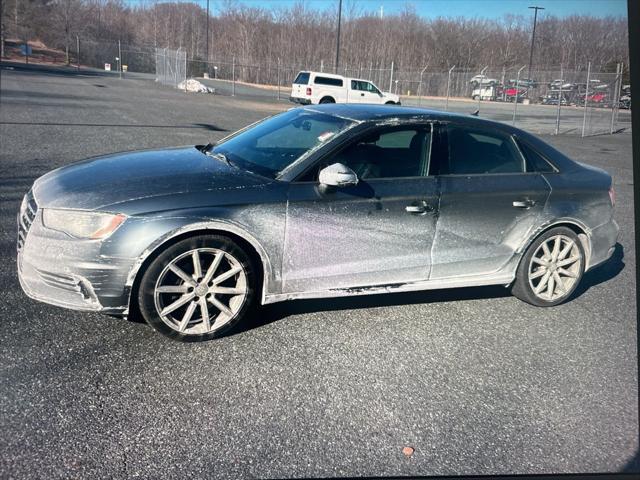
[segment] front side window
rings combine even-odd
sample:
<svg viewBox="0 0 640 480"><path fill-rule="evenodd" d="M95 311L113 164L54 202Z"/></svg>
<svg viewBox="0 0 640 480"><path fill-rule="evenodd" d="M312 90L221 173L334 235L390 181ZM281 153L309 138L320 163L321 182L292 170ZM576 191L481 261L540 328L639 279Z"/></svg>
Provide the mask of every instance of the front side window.
<svg viewBox="0 0 640 480"><path fill-rule="evenodd" d="M363 82L365 85L366 90L372 93L374 93L378 94L381 92L371 83L367 82Z"/></svg>
<svg viewBox="0 0 640 480"><path fill-rule="evenodd" d="M323 161L300 179L302 181L317 181L320 170L328 165L335 163L341 163L351 168L362 180L384 178L418 177L426 175L431 139L429 126L415 126L384 128L365 135Z"/></svg>
<svg viewBox="0 0 640 480"><path fill-rule="evenodd" d="M508 135L495 131L452 125L448 125L447 130L448 155L440 159L439 174L456 174L460 175L477 174L520 173L525 172L525 163L512 138Z"/></svg>
<svg viewBox="0 0 640 480"><path fill-rule="evenodd" d="M242 132L215 146L212 151L213 154L222 154L234 165L270 178L276 178L280 172L310 150L334 138L353 124L350 120L301 109L294 109L272 117Z"/></svg>

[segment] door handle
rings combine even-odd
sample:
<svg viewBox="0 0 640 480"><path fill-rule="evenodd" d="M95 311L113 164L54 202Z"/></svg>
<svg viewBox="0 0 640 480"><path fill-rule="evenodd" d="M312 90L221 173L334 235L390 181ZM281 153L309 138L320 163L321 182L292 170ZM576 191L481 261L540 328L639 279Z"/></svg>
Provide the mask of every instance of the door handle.
<svg viewBox="0 0 640 480"><path fill-rule="evenodd" d="M426 213L426 208L425 206L415 205L409 205L405 207L406 212L419 214Z"/></svg>
<svg viewBox="0 0 640 480"><path fill-rule="evenodd" d="M361 96L365 96L365 94L363 93L361 93Z"/></svg>
<svg viewBox="0 0 640 480"><path fill-rule="evenodd" d="M512 205L514 206L512 207L519 208L528 209L535 205L537 203L533 200L527 199L525 200L513 201Z"/></svg>
<svg viewBox="0 0 640 480"><path fill-rule="evenodd" d="M405 207L406 212L413 214L424 214L428 212L434 212L434 207L425 201L417 202L412 204Z"/></svg>

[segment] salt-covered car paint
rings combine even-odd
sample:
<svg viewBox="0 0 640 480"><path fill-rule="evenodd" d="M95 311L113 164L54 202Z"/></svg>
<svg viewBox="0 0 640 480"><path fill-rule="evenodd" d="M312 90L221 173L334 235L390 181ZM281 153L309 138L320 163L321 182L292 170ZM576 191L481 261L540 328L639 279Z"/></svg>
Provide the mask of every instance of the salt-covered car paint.
<svg viewBox="0 0 640 480"><path fill-rule="evenodd" d="M586 271L610 257L618 235L610 196L611 178L605 171L574 162L536 137L510 126L469 116L403 107L337 104L301 108L352 120L353 126L294 161L273 180L209 157L195 146L123 153L91 159L52 171L36 180L19 213L18 269L21 286L31 298L64 307L127 315L137 283L153 255L184 235L207 232L225 233L255 257L262 267L261 304L296 298L328 297L411 290L512 283L524 251L540 233L556 225L567 225L578 234L585 252ZM401 124L428 124L435 134L446 124L477 126L498 130L528 143L553 163L555 171L548 173L473 175L435 175L411 178L362 180L345 188L324 189L318 182L299 181L300 176L353 136L367 130ZM126 215L126 220L105 240L81 240L43 226L42 210L48 208L108 212ZM410 215L407 206L425 205L425 215ZM516 202L533 202L525 208L514 208Z"/></svg>

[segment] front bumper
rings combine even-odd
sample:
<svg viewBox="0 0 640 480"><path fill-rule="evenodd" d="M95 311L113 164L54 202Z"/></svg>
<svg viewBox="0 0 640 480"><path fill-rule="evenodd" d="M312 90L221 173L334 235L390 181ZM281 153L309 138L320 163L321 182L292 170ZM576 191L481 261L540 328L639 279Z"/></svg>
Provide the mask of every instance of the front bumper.
<svg viewBox="0 0 640 480"><path fill-rule="evenodd" d="M17 266L19 281L24 292L33 299L61 307L85 311L96 311L113 314L127 314L129 290L125 287L128 273L136 259L107 257L101 253L103 242L94 240L76 240L63 233L43 228L41 211L37 209L30 224L25 229L25 221L21 223L22 211L19 217L19 234L17 260Z"/></svg>

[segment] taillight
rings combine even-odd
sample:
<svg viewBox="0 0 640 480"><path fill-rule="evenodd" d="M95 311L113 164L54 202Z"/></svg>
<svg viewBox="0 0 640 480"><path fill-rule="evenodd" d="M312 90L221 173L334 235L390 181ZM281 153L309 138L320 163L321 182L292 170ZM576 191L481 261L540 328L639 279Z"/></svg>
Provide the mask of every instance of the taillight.
<svg viewBox="0 0 640 480"><path fill-rule="evenodd" d="M307 87L306 90L306 95L310 95L308 96L312 95L312 91L311 87Z"/></svg>
<svg viewBox="0 0 640 480"><path fill-rule="evenodd" d="M610 199L612 206L615 206L615 191L613 185L613 183L610 187L609 191L608 191Z"/></svg>

